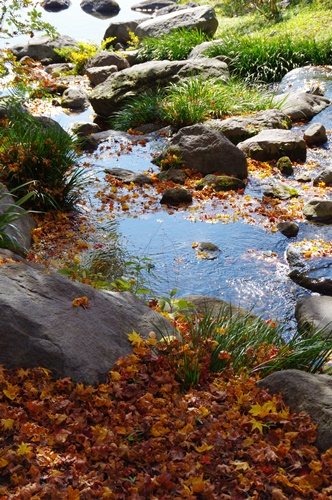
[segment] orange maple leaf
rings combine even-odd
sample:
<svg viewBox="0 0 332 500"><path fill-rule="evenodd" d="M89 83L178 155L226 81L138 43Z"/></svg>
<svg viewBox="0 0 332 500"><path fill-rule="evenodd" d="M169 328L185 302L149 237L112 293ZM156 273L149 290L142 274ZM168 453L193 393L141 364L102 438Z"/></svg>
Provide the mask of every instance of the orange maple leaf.
<svg viewBox="0 0 332 500"><path fill-rule="evenodd" d="M85 309L89 307L89 301L88 297L84 296L76 298L75 298L72 303L73 306L78 307L80 306L84 308Z"/></svg>

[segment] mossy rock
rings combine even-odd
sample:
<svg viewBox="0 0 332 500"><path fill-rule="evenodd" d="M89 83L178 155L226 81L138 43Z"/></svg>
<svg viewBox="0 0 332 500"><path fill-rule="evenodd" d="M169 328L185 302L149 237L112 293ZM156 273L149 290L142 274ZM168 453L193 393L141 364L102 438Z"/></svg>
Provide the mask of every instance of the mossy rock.
<svg viewBox="0 0 332 500"><path fill-rule="evenodd" d="M280 158L279 158L277 162L276 166L280 171L283 174L288 176L293 174L294 172L292 162L288 156L284 156Z"/></svg>
<svg viewBox="0 0 332 500"><path fill-rule="evenodd" d="M209 174L199 181L195 188L198 190L202 190L205 186L209 186L213 188L216 192L243 189L245 188L245 184L242 180L235 177L225 176L227 175L218 176L211 174Z"/></svg>

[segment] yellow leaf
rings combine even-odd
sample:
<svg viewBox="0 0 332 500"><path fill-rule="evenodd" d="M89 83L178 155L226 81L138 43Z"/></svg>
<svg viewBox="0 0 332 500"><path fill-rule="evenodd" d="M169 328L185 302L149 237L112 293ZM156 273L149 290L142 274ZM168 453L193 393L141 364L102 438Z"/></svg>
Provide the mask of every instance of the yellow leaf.
<svg viewBox="0 0 332 500"><path fill-rule="evenodd" d="M3 393L11 400L13 400L18 396L19 392L19 387L11 384L7 384L7 388L3 390Z"/></svg>
<svg viewBox="0 0 332 500"><path fill-rule="evenodd" d="M150 433L151 431L152 436L157 437L165 435L169 433L170 431L170 429L169 428L164 426L161 422L156 422L152 427Z"/></svg>
<svg viewBox="0 0 332 500"><path fill-rule="evenodd" d="M261 434L263 433L263 427L267 427L265 423L264 425L263 423L258 421L254 419L251 419L250 422L252 425L252 429L250 430L258 429Z"/></svg>
<svg viewBox="0 0 332 500"><path fill-rule="evenodd" d="M231 462L231 464L235 465L235 470L246 470L250 469L250 466L248 462L236 461L238 460Z"/></svg>
<svg viewBox="0 0 332 500"><path fill-rule="evenodd" d="M67 500L79 500L80 498L80 494L78 489L74 489L70 486L68 489L67 494Z"/></svg>
<svg viewBox="0 0 332 500"><path fill-rule="evenodd" d="M310 469L315 472L322 470L322 465L320 461L318 461L312 460L309 464Z"/></svg>
<svg viewBox="0 0 332 500"><path fill-rule="evenodd" d="M85 310L88 306L89 308L89 301L88 297L84 296L76 298L72 301L72 305L75 307L77 307L82 306Z"/></svg>
<svg viewBox="0 0 332 500"><path fill-rule="evenodd" d="M247 447L251 446L254 442L254 441L251 437L247 437L243 442L242 445L243 447Z"/></svg>
<svg viewBox="0 0 332 500"><path fill-rule="evenodd" d="M18 446L17 453L19 455L26 455L30 453L31 451L31 446L30 446L23 442L20 442L22 443Z"/></svg>
<svg viewBox="0 0 332 500"><path fill-rule="evenodd" d="M142 338L137 332L133 331L131 334L127 334L128 338L132 345L137 346L141 346L139 345L144 344L144 340Z"/></svg>
<svg viewBox="0 0 332 500"><path fill-rule="evenodd" d="M4 458L2 457L0 457L0 468L3 468L7 466L9 462Z"/></svg>
<svg viewBox="0 0 332 500"><path fill-rule="evenodd" d="M111 380L116 381L121 380L121 374L119 372L115 371L110 371Z"/></svg>
<svg viewBox="0 0 332 500"><path fill-rule="evenodd" d="M12 429L15 421L13 419L9 418L7 419L1 419L1 424L4 430L8 430Z"/></svg>
<svg viewBox="0 0 332 500"><path fill-rule="evenodd" d="M202 445L197 447L198 446L194 446L195 449L200 453L206 452L207 451L213 448L213 445L208 445L208 444L203 442L203 444Z"/></svg>

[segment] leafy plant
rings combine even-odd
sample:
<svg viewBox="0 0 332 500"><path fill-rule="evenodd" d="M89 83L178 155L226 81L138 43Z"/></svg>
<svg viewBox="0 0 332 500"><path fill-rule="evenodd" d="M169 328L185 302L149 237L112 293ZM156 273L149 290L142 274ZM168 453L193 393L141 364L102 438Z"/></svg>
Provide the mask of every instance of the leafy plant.
<svg viewBox="0 0 332 500"><path fill-rule="evenodd" d="M133 257L130 261L125 262L124 265L127 271L125 273L122 277L115 280L112 284L113 290L123 292L128 291L132 293L137 296L145 296L150 294L153 292L145 286L147 274L150 274L153 267L153 265L150 258L145 257L141 258L137 257Z"/></svg>
<svg viewBox="0 0 332 500"><path fill-rule="evenodd" d="M77 145L70 135L56 124L45 125L15 104L10 105L10 119L0 127L0 180L10 189L17 188L17 194L22 197L29 191L33 191L33 204L35 208L45 210L50 208L65 209L73 209L79 197L79 190L82 186L84 171L76 166L78 156ZM27 184L34 180L34 184Z"/></svg>
<svg viewBox="0 0 332 500"><path fill-rule="evenodd" d="M182 28L172 30L169 34L166 34L158 38L150 38L148 37L143 39L139 48L138 60L142 62L152 60L185 60L194 47L210 39L208 36L199 30L190 30Z"/></svg>
<svg viewBox="0 0 332 500"><path fill-rule="evenodd" d="M54 49L54 51L64 59L74 64L75 66L74 71L73 69L74 74L81 74L82 71L87 61L95 55L100 49L98 45L94 43L81 42L77 42L77 46L63 47L59 49Z"/></svg>
<svg viewBox="0 0 332 500"><path fill-rule="evenodd" d="M0 246L1 248L5 248L13 250L21 250L25 251L28 250L20 246L19 239L22 235L16 223L21 217L28 215L31 212L23 209L22 206L35 194L31 191L26 194L21 198L13 202L12 203L11 197L16 198L15 191L26 186L21 186L9 192L7 190L3 185L0 185Z"/></svg>
<svg viewBox="0 0 332 500"><path fill-rule="evenodd" d="M43 31L48 35L53 37L58 34L55 28L48 23L42 21L42 15L36 8L37 2L29 0L2 0L0 7L0 38L10 38L18 35L25 34L31 35L35 31Z"/></svg>

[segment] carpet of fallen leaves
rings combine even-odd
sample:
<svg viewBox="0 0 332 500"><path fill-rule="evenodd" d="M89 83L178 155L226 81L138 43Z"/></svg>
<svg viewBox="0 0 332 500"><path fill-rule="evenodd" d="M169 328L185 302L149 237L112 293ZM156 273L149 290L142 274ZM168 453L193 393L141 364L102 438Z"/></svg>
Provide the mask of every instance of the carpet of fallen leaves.
<svg viewBox="0 0 332 500"><path fill-rule="evenodd" d="M314 445L316 428L306 414L291 414L279 396L272 396L255 386L256 378L244 374L237 376L230 371L209 377L202 386L183 392L166 357L138 342L133 354L116 362L106 382L96 386L88 386L65 379L53 380L51 372L43 368L0 370L0 500L33 499L126 499L130 500L205 499L273 499L277 500L313 498L324 500L332 497L332 449L320 455Z"/></svg>

